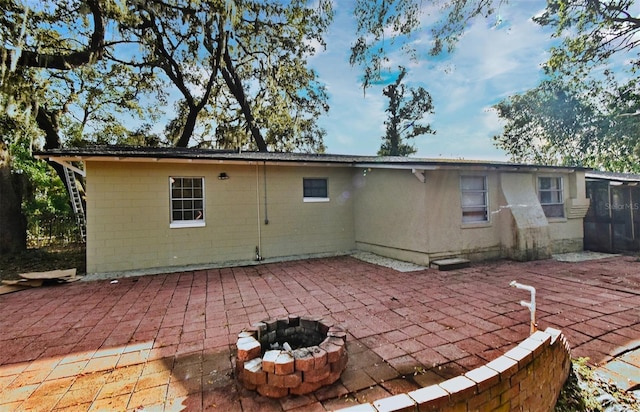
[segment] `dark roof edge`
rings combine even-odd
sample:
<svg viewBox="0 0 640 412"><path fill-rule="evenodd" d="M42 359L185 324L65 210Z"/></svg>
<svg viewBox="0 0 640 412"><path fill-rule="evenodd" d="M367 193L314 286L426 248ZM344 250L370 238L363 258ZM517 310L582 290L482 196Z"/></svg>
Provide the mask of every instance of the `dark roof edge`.
<svg viewBox="0 0 640 412"><path fill-rule="evenodd" d="M63 148L35 151L34 156L38 158L62 158L82 160L90 160L90 158L107 158L130 159L140 158L157 159L184 159L220 161L230 161L293 163L307 163L340 164L361 167L414 168L418 169L430 166L435 167L475 167L505 169L514 169L577 170L588 170L587 168L570 166L556 166L514 163L495 161L487 161L456 159L437 159L402 157L389 157L354 155L269 152L244 152L213 150L207 149L139 147L127 146L90 146L79 148Z"/></svg>
<svg viewBox="0 0 640 412"><path fill-rule="evenodd" d="M605 180L621 182L640 182L640 174L627 173L613 172L591 170L585 173L585 177L591 179Z"/></svg>

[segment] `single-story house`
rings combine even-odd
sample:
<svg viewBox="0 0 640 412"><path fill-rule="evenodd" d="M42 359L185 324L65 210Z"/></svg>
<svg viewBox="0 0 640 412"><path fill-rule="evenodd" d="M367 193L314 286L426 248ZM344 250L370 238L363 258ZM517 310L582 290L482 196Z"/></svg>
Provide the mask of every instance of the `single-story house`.
<svg viewBox="0 0 640 412"><path fill-rule="evenodd" d="M585 242L585 249L600 252L619 252L640 251L640 175L636 174L595 171L589 171L585 174L587 195L590 199L590 207L584 220Z"/></svg>
<svg viewBox="0 0 640 412"><path fill-rule="evenodd" d="M583 250L583 220L589 204L585 191L585 169L477 161L315 154L240 152L168 148L102 147L51 149L36 155L75 169L81 162L86 176L87 232L87 273L112 272L191 265L204 265L296 256L344 254L359 250L425 265L435 260L455 257L473 260L497 258L529 259L546 258L552 253Z"/></svg>

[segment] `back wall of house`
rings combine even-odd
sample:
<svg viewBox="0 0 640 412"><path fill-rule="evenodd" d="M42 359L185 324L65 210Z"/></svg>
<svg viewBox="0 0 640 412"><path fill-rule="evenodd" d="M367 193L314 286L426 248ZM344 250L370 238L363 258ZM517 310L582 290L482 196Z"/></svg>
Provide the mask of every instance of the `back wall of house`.
<svg viewBox="0 0 640 412"><path fill-rule="evenodd" d="M256 246L263 258L323 253L343 253L354 249L353 203L348 193L352 186L352 170L343 168L321 168L286 166L266 166L266 183L263 165L238 165L173 163L87 161L87 273L117 272L130 270L250 260L256 259ZM205 227L170 228L169 177L204 177L205 193ZM303 177L327 178L330 199L323 202L303 202ZM217 177L223 172L230 177L222 181Z"/></svg>

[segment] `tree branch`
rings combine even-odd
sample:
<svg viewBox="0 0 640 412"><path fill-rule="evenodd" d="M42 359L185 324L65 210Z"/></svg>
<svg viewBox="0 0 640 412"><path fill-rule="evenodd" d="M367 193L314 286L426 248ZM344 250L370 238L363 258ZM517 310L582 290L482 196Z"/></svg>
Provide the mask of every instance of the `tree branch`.
<svg viewBox="0 0 640 412"><path fill-rule="evenodd" d="M64 70L68 70L92 63L99 60L103 57L105 49L104 41L105 35L105 28L103 12L99 0L87 0L87 4L93 17L94 27L90 42L84 50L73 52L66 55L41 53L28 50L23 50L18 58L17 65L23 67L44 68ZM6 63L7 67L12 65L11 56Z"/></svg>

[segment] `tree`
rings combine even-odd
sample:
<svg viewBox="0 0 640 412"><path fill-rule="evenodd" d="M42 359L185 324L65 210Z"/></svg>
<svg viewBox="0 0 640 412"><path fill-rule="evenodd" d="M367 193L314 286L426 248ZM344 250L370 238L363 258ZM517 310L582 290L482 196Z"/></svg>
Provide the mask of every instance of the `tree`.
<svg viewBox="0 0 640 412"><path fill-rule="evenodd" d="M542 82L539 86L520 95L516 95L504 100L495 106L499 116L506 121L503 133L494 137L496 145L509 153L514 161L544 164L578 165L613 171L640 172L640 140L638 133L640 126L640 118L633 112L640 107L639 91L635 82L616 87L612 83L603 91L596 94L589 94L575 87L574 83L551 79Z"/></svg>
<svg viewBox="0 0 640 412"><path fill-rule="evenodd" d="M198 122L217 121L220 128L235 127L244 145L250 138L259 150L274 148L322 150L322 132L315 124L315 118L327 110L326 96L314 73L306 67L306 58L315 52L314 43L322 44L322 36L332 17L330 1L322 0L312 9L303 0L279 1L228 2L209 0L199 2L150 0L144 3L94 0L75 0L64 2L48 0L26 7L13 0L0 3L3 14L0 20L0 102L4 113L26 124L34 120L43 135L45 149L59 147L64 143L78 145L91 141L103 143L122 142L160 143L164 138L141 138L139 132L145 128L130 130L121 123L120 117L141 117L147 124L154 121L153 105L145 107L141 95L155 94L155 102L164 103L168 85L176 88L183 98L177 104L178 113L167 129L177 146L187 146L196 130L200 132L200 140L206 140L210 125L198 126ZM2 158L9 159L8 148L11 142L2 141ZM280 135L262 135L272 122ZM52 164L61 177L61 165ZM257 111L262 105L270 105L269 110ZM0 166L9 168L10 163L7 159ZM0 175L7 180L10 173L6 171ZM0 221L7 220L0 209ZM233 125L223 124L231 118ZM2 188L12 187L6 181Z"/></svg>
<svg viewBox="0 0 640 412"><path fill-rule="evenodd" d="M22 183L21 174L13 173L10 154L6 136L0 135L0 254L5 254L14 253L26 249L26 219L21 210L22 190ZM0 117L0 124L5 126L7 122L12 122L5 116Z"/></svg>
<svg viewBox="0 0 640 412"><path fill-rule="evenodd" d="M132 107L136 96L124 81L126 72L102 61L107 47L105 41L107 21L114 16L115 10L112 4L89 0L72 2L45 2L24 6L14 1L4 1L0 6L3 12L0 22L0 33L2 40L0 47L0 106L2 114L11 120L4 122L2 132L4 138L3 157L10 159L9 149L35 123L40 130L45 149L61 146L65 133L68 140L77 139L89 122L96 121L103 124L113 118L112 113L122 112L121 107ZM1 208L0 221L13 218L5 216L6 208ZM61 166L52 164L59 175L63 175ZM19 208L21 196L11 196ZM1 166L11 168L12 161L7 161ZM108 81L117 77L121 83L117 84ZM72 112L81 119L72 119ZM23 238L17 232L14 237Z"/></svg>
<svg viewBox="0 0 640 412"><path fill-rule="evenodd" d="M433 113L432 97L423 87L413 88L407 88L403 81L407 73L405 67L400 67L400 72L395 82L383 88L383 94L390 100L387 108L388 118L385 122L386 132L378 155L387 156L407 156L416 152L415 148L406 141L422 134L435 134L430 126L418 122L427 114Z"/></svg>
<svg viewBox="0 0 640 412"><path fill-rule="evenodd" d="M487 18L495 12L495 4L500 5L507 0L434 0L426 4L421 0L356 0L354 14L357 20L356 39L351 45L350 64L359 66L363 71L363 89L367 88L374 82L380 80L382 71L386 69L390 61L389 54L391 50L398 48L413 59L417 59L418 52L412 42L414 34L422 31L424 19L431 11L435 11L442 17L427 28L432 33L432 42L427 53L437 55L446 50L451 52L469 23L479 16Z"/></svg>
<svg viewBox="0 0 640 412"><path fill-rule="evenodd" d="M632 52L640 43L640 20L637 16L637 11L633 9L636 1L632 0L595 1L591 0L549 0L543 13L533 19L537 23L554 29L554 37L562 39L561 45L552 48L550 58L547 64L547 69L551 72L556 72L579 81L589 75L592 70L606 63L615 54ZM633 67L637 67L640 62L636 56L631 62Z"/></svg>
<svg viewBox="0 0 640 412"><path fill-rule="evenodd" d="M215 122L221 131L235 130L232 142L219 133L214 136L224 139L215 146L248 144L248 138L258 150L278 149L281 142L288 149L295 149L311 135L321 143L322 134L315 133L315 119L327 110L326 96L313 71L307 68L307 58L316 51L312 44L323 44L322 37L332 17L330 1L322 0L312 9L305 0L228 2L213 0L198 2L176 0L168 1L149 0L143 5L131 3L130 12L136 19L120 26L122 34L150 47L143 47L143 53L127 63L137 66L150 65L162 71L182 96L176 107L176 115L166 130L176 146L186 147L195 131L202 145L213 129L206 126L207 121ZM293 131L281 137L273 136L274 131ZM287 128L278 128L284 118ZM205 125L197 129L199 120Z"/></svg>
<svg viewBox="0 0 640 412"><path fill-rule="evenodd" d="M549 163L575 163L617 171L637 171L640 149L636 138L638 131L638 83L637 73L640 63L636 49L640 41L640 21L635 0L548 0L542 13L532 18L535 22L552 30L552 37L558 39L544 67L547 79L537 87L519 96L512 96L494 107L507 122L503 135L494 137L496 144L510 153L515 160ZM493 17L499 8L507 4L508 0L437 0L428 5L418 0L358 0L356 8L358 22L357 41L352 45L351 62L364 70L363 87L367 88L373 81L380 79L380 74L390 60L388 55L399 46L414 59L418 51L412 47L412 34L428 28L433 38L428 52L432 55L453 50L467 27L476 19ZM609 66L614 56L625 60L626 70L614 75ZM427 27L423 26L427 13L439 9L441 18Z"/></svg>
<svg viewBox="0 0 640 412"><path fill-rule="evenodd" d="M495 137L497 146L503 148L515 159L550 163L577 164L604 170L624 172L639 172L640 146L638 135L640 120L638 116L638 79L636 73L640 62L633 52L639 43L638 36L640 21L633 13L634 1L620 0L607 2L579 0L549 0L545 11L534 19L537 23L554 29L553 37L561 39L561 43L551 49L551 56L544 67L548 78L537 87L519 96L512 96L496 106L499 116L507 121L503 134ZM614 73L610 68L612 58L617 55L627 59L626 69Z"/></svg>
<svg viewBox="0 0 640 412"><path fill-rule="evenodd" d="M433 56L445 51L452 51L468 26L476 19L487 19L495 15L500 8L508 6L509 0L434 0L427 5L420 0L357 0L354 12L357 18L356 41L352 44L350 61L363 69L363 87L367 87L375 80L379 80L381 72L389 62L389 52L398 46L412 58L416 58L417 51L412 42L414 34L426 29L430 31L432 39L428 52ZM532 17L535 22L553 30L553 37L560 39L560 44L551 49L551 56L545 67L549 73L560 73L580 80L616 54L625 54L635 49L640 41L640 24L634 0L549 0L540 4L545 7L542 13ZM435 20L425 18L432 13L436 13L441 17ZM639 61L636 55L632 61L632 66L637 67ZM512 2L511 7L517 7L518 2ZM423 25L424 20L430 22L428 26Z"/></svg>

